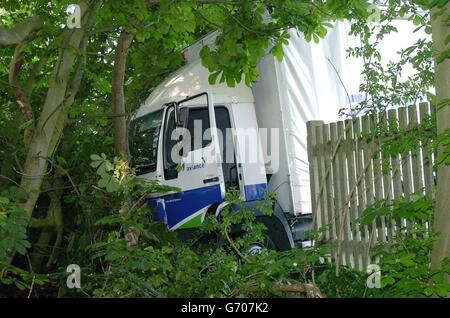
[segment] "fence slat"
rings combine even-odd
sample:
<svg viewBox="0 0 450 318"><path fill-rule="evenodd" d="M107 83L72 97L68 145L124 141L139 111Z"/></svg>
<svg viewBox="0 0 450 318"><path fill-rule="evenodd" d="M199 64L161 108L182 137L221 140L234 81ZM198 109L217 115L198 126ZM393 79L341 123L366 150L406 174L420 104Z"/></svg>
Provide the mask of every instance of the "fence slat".
<svg viewBox="0 0 450 318"><path fill-rule="evenodd" d="M402 196L402 185L401 174L400 159L398 154L391 154L391 166L392 170L393 188L393 192L394 196L393 199L400 199ZM389 128L393 134L397 134L398 122L397 113L395 109L393 109L388 111ZM402 226L402 220L396 218L396 226Z"/></svg>
<svg viewBox="0 0 450 318"><path fill-rule="evenodd" d="M401 165L402 185L403 193L405 198L408 199L410 198L412 191L411 185L412 181L411 170L411 161L410 154L409 150L401 154ZM408 125L407 109L403 107L398 109L398 113L399 127L401 131L407 129Z"/></svg>
<svg viewBox="0 0 450 318"><path fill-rule="evenodd" d="M406 199L410 199L413 191L412 188L412 181L411 164L410 151L408 150L400 154L401 160L401 167L402 185L403 195ZM407 130L408 126L407 108L402 107L398 109L398 113L399 125L400 131ZM409 226L409 222L403 219L402 224L405 226Z"/></svg>
<svg viewBox="0 0 450 318"><path fill-rule="evenodd" d="M325 188L327 192L328 196L326 200L328 215L328 225L330 226L329 233L333 240L336 240L337 237L335 223L335 215L334 194L332 180L332 154L330 134L330 129L329 125L323 125L322 130L323 142L325 155L324 156L325 170L328 174L325 183Z"/></svg>
<svg viewBox="0 0 450 318"><path fill-rule="evenodd" d="M319 229L321 227L323 221L321 217L322 213L322 207L316 203L319 202L320 193L320 181L319 177L320 173L320 166L318 160L319 154L317 150L320 145L317 138L316 133L316 127L323 125L323 121L311 121L307 123L308 146L308 150L309 148L308 154L310 174L310 183L311 193L312 197L311 202L313 214L313 221Z"/></svg>
<svg viewBox="0 0 450 318"><path fill-rule="evenodd" d="M422 193L424 187L422 173L423 172L420 154L420 148L411 150L411 156L412 174L413 180L412 184L413 188L413 192L417 192L421 191ZM418 126L418 120L417 109L416 105L413 105L408 108L409 128L410 130Z"/></svg>
<svg viewBox="0 0 450 318"><path fill-rule="evenodd" d="M345 128L343 120L337 123L337 136L340 141L341 139L341 145L337 155L338 157L340 175L339 182L339 186L341 189L341 195L342 205L340 209L341 217L341 222L340 226L343 232L342 238L343 242L343 250L345 254L345 261L346 265L352 265L351 239L350 224L349 207L348 198L349 192L347 167L346 162L346 151L345 147L346 143Z"/></svg>
<svg viewBox="0 0 450 318"><path fill-rule="evenodd" d="M373 161L372 159L373 155L372 151L373 147L373 137L369 141L366 135L366 146L363 152L365 170L364 177L365 186L366 194L366 201L368 206L374 204L375 200L373 181ZM376 244L377 240L376 220L374 220L369 230L369 238L365 256L370 264L370 250L372 246ZM371 131L370 122L371 120L369 116L364 116L362 119L362 128L363 132L367 133Z"/></svg>
<svg viewBox="0 0 450 318"><path fill-rule="evenodd" d="M373 166L374 188L374 194L375 196L374 201L377 201L383 199L383 183L382 162L381 153L379 145L380 139L376 138L375 140L372 140L370 150L373 155ZM377 227L377 237L378 241L382 242L386 242L386 230L385 217L379 217L376 223ZM378 127L379 131L379 121L375 115L370 121L371 132L375 132Z"/></svg>
<svg viewBox="0 0 450 318"><path fill-rule="evenodd" d="M359 227L356 227L357 222L353 222L357 217L357 205L356 207L357 199L357 182L355 160L355 149L353 145L355 138L353 131L353 124L351 120L345 120L345 131L346 141L345 148L348 179L348 189L349 205L348 226L348 230L350 235L349 240L349 247L351 251L351 258L352 266L356 267L361 269L359 263L358 259L356 257L357 253L355 251L360 243L360 236L356 235L357 231L359 231Z"/></svg>
<svg viewBox="0 0 450 318"><path fill-rule="evenodd" d="M422 154L423 166L424 176L425 192L427 196L432 196L434 184L434 174L432 168L433 163L432 155L428 153L428 148L423 145L421 150ZM420 123L424 123L426 117L431 115L431 111L427 103L420 103L419 105Z"/></svg>
<svg viewBox="0 0 450 318"><path fill-rule="evenodd" d="M390 160L390 156L382 153L382 169L383 191L383 199L390 200L394 197L393 193L392 172ZM392 242L395 233L396 223L394 219L389 220L384 220L387 227L387 241ZM382 132L384 138L388 130L388 121L386 112L382 112L379 116L379 126ZM380 140L380 149L382 146Z"/></svg>
<svg viewBox="0 0 450 318"><path fill-rule="evenodd" d="M340 168L341 166L341 156L338 154L341 150L341 146L340 141L338 135L337 127L337 123L330 123L330 137L332 148L332 153L336 153L334 159L332 163L333 187L334 193L334 203L335 209L334 224L336 231L337 239L336 237L337 244L334 251L336 262L341 263L344 259L341 257L342 253L342 245L344 237L340 226L342 214L341 211L343 203L343 188L341 185L341 181L344 177L342 172Z"/></svg>
<svg viewBox="0 0 450 318"><path fill-rule="evenodd" d="M358 195L358 204L357 213L358 217L361 217L363 211L367 206L365 194L366 193L365 188L364 178L363 177L365 173L364 166L364 160L363 156L364 150L366 143L365 139L362 137L361 118L357 118L353 120L353 125L355 140L356 154L356 175L360 180L357 187ZM368 226L364 225L358 234L360 237L361 244L359 246L358 252L361 265L364 269L367 268L368 262L366 255L367 251L366 250L369 240L369 233Z"/></svg>

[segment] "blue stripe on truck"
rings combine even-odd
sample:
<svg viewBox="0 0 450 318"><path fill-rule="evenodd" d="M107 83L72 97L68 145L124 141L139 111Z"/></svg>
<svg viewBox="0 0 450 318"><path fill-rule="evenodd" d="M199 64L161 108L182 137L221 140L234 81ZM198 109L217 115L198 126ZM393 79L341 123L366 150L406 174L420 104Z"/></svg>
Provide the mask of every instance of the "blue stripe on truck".
<svg viewBox="0 0 450 318"><path fill-rule="evenodd" d="M264 199L267 193L267 184L265 183L261 183L263 184L246 185L244 188L246 201L251 201L260 200Z"/></svg>
<svg viewBox="0 0 450 318"><path fill-rule="evenodd" d="M174 193L155 198L150 198L148 201L148 206L155 209L154 213L155 220L160 221L164 221L170 229L183 220L191 216L195 213L209 205L222 202L223 200L221 193L220 185L213 185L211 186ZM267 183L262 184L248 185L244 187L245 195L245 201L263 200L267 192Z"/></svg>
<svg viewBox="0 0 450 318"><path fill-rule="evenodd" d="M221 193L220 185L215 185L211 186L196 189L169 194L159 198L151 198L148 202L149 207L152 207L156 209L155 218L158 221L165 221L169 229L188 217L209 205L222 202L223 200ZM160 201L164 200L164 204Z"/></svg>

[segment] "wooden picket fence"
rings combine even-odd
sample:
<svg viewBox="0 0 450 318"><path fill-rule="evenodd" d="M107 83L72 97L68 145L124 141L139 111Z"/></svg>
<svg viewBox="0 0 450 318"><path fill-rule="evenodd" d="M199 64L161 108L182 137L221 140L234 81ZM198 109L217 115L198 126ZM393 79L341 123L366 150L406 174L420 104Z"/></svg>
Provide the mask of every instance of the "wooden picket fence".
<svg viewBox="0 0 450 318"><path fill-rule="evenodd" d="M427 151L427 143L419 142L420 147L415 151L407 151L398 155L389 155L388 159L381 151L382 146L381 137L367 138L368 134L378 131L389 132L394 126L401 129L412 129L434 116L434 110L426 103L390 110L376 115L369 115L328 124L321 121L311 121L307 123L311 190L314 228L318 229L328 226L323 234L325 240L335 243L331 256L339 262L364 271L371 262L370 249L378 242L389 242L393 240L393 233L401 221L404 226L405 220L388 220L382 217L375 220L371 226L363 225L357 220L366 208L381 199L397 199L403 197L407 199L414 193L419 192L432 196L435 180L435 176L432 168L434 156ZM390 169L383 168L389 162Z"/></svg>

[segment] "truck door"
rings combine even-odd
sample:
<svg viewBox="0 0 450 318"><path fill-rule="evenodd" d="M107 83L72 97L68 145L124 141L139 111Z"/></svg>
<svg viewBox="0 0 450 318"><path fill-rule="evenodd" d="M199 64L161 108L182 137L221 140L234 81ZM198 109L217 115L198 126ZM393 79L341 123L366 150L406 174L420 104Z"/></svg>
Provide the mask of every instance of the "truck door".
<svg viewBox="0 0 450 318"><path fill-rule="evenodd" d="M164 197L164 206L167 225L171 230L197 227L201 224L209 207L214 204L222 202L225 194L225 186L222 165L213 100L211 94L203 93L179 102L168 107L166 111L163 139L163 184L179 188L181 192L169 194ZM176 118L176 106L179 110L178 114L183 114L183 127L177 127Z"/></svg>

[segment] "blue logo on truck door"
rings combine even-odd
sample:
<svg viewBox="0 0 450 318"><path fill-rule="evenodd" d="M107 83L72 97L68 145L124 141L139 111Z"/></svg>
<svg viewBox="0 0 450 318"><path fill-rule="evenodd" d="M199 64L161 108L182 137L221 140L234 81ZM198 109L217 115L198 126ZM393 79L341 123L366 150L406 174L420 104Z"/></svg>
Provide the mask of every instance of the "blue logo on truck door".
<svg viewBox="0 0 450 318"><path fill-rule="evenodd" d="M189 172L190 171L201 169L203 169L205 167L204 163L199 163L201 164L195 164L187 167L186 170L187 171Z"/></svg>

